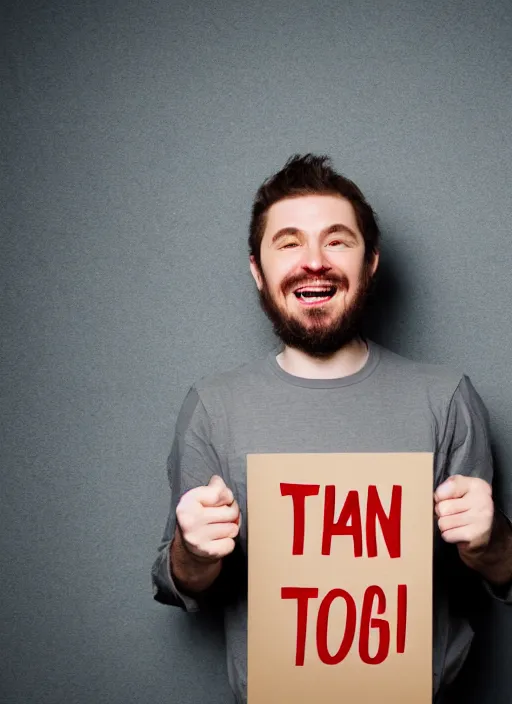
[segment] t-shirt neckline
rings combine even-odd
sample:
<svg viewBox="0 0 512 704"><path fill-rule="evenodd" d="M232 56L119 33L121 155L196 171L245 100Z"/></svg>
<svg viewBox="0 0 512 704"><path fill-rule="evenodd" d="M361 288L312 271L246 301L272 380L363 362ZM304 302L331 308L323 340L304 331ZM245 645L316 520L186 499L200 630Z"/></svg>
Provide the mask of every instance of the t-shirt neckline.
<svg viewBox="0 0 512 704"><path fill-rule="evenodd" d="M370 376L376 368L380 360L380 349L379 345L369 339L365 338L368 348L368 355L365 363L361 369L354 373L346 376L326 379L306 378L293 375L283 369L277 361L276 357L283 349L283 345L279 345L271 350L267 356L266 364L273 374L286 383L303 388L320 389L340 388L359 383Z"/></svg>

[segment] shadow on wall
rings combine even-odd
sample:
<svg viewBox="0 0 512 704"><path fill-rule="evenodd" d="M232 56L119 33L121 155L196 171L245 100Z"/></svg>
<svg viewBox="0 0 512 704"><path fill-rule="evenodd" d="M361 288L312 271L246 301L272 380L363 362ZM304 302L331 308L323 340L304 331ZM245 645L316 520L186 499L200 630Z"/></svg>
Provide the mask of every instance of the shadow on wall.
<svg viewBox="0 0 512 704"><path fill-rule="evenodd" d="M399 273L397 264L387 252L383 249L376 276L374 288L368 304L368 309L365 317L364 334L369 338L382 345L393 347L391 343L403 319L403 297L405 289Z"/></svg>
<svg viewBox="0 0 512 704"><path fill-rule="evenodd" d="M212 694L212 701L223 701L227 704L234 704L234 700L228 680L226 661L226 647L222 612L212 613L206 610L194 613L186 613L170 606L167 616L163 641L168 643L170 653L175 653L171 658L174 673L198 673L198 679L191 684L182 702L188 702L201 701L194 698L193 691L197 696L197 688L202 689L205 676L210 685Z"/></svg>

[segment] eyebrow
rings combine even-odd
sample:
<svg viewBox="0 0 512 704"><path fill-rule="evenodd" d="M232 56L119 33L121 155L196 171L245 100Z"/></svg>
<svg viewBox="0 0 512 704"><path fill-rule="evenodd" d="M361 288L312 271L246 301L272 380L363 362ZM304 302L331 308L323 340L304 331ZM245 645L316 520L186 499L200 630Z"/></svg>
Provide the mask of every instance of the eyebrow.
<svg viewBox="0 0 512 704"><path fill-rule="evenodd" d="M340 223L336 223L321 231L321 236L323 236L338 233L348 234L352 239L357 240L357 235L352 229L347 226ZM286 227L281 229L273 235L271 243L273 244L278 240L287 235L297 235L301 233L300 229L292 227Z"/></svg>

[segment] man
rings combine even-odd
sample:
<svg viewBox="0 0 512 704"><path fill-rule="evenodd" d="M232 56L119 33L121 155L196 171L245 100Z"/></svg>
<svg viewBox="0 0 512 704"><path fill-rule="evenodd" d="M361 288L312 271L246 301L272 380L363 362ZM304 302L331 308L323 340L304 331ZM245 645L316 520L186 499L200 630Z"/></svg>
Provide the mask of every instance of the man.
<svg viewBox="0 0 512 704"><path fill-rule="evenodd" d="M261 361L198 382L189 391L180 412L168 465L172 504L152 575L155 600L187 610L223 608L225 619L229 678L238 702L246 702L247 660L247 584L246 457L247 453L360 452L434 452L435 463L434 507L437 518L434 555L433 694L437 703L465 660L473 633L461 601L471 578L480 580L495 598L511 601L512 547L510 523L494 505L491 488L493 472L485 407L467 376L447 368L411 362L363 337L361 330L379 260L379 231L373 211L356 185L334 171L327 157L296 156L260 187L253 205L249 239L251 271L259 292L260 302L282 344Z"/></svg>

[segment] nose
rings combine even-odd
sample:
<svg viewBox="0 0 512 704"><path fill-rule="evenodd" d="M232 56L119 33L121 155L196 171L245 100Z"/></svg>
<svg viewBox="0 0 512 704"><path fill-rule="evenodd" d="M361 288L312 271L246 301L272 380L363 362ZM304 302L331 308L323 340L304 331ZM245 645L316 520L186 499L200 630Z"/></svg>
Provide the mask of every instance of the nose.
<svg viewBox="0 0 512 704"><path fill-rule="evenodd" d="M329 262L325 252L321 246L317 243L310 243L305 249L301 263L302 268L307 271L316 273L329 271L332 268Z"/></svg>

